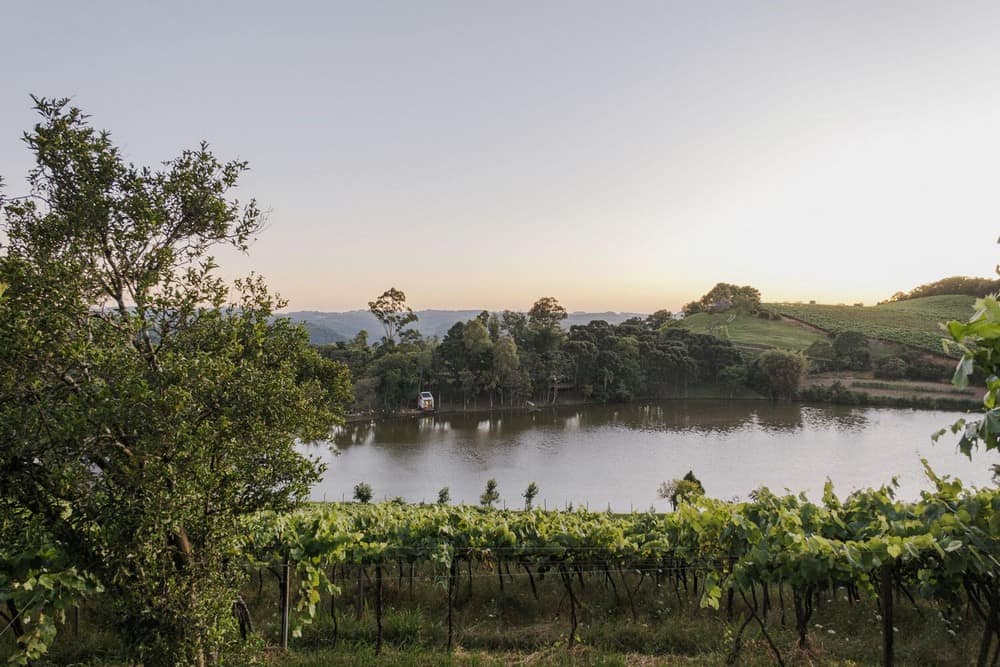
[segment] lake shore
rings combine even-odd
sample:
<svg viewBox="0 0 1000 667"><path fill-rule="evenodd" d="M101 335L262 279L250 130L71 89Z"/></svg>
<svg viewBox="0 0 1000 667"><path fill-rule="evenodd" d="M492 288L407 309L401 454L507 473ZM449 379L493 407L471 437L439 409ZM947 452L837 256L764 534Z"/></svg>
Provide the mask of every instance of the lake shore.
<svg viewBox="0 0 1000 667"><path fill-rule="evenodd" d="M794 402L810 404L823 403L963 412L981 409L982 391L959 391L949 384L921 382L873 380L870 375L829 374L807 378ZM462 415L522 414L560 408L611 405L568 393L555 403L529 405L465 405L445 403L442 408L431 412L409 409L389 414L373 412L347 415L345 423L432 416L448 417ZM713 400L726 401L771 401L766 397L745 387L734 389L713 385L692 388L684 395L671 395L644 397L613 405L628 405L654 401Z"/></svg>

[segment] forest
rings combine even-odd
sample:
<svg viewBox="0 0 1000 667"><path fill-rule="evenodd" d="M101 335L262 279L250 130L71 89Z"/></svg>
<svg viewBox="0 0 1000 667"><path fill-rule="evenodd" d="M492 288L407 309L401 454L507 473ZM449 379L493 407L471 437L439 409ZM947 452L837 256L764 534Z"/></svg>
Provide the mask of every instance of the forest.
<svg viewBox="0 0 1000 667"><path fill-rule="evenodd" d="M672 316L666 311L612 325L600 320L564 329L559 325L567 313L554 297L540 298L526 314L508 310L501 313L483 312L473 320L455 323L441 340L423 338L416 330L394 326L377 342L370 345L365 331L349 342L317 347L323 357L346 364L355 379L355 409L390 413L411 406L418 391L432 391L442 403L466 407L519 406L530 400L545 403L556 402L560 390L576 390L585 400L620 401L662 393L681 395L688 386L700 383L741 382L745 360L731 343L714 336L692 333L668 326ZM406 320L405 293L392 289L399 299L390 317Z"/></svg>

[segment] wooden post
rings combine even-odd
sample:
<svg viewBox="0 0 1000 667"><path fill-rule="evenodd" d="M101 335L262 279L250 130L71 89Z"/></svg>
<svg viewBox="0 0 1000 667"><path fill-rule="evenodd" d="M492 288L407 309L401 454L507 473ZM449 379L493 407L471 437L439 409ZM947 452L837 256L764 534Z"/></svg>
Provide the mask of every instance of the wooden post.
<svg viewBox="0 0 1000 667"><path fill-rule="evenodd" d="M380 655L382 650L383 638L382 609L382 596L383 590L382 585L383 581L382 574L382 564L380 560L376 564L376 622L377 628L376 645L375 654Z"/></svg>
<svg viewBox="0 0 1000 667"><path fill-rule="evenodd" d="M288 650L289 626L290 594L290 583L289 579L290 567L287 557L281 565L281 573L279 585L280 627L280 645L283 650Z"/></svg>
<svg viewBox="0 0 1000 667"><path fill-rule="evenodd" d="M449 652L453 649L453 618L454 592L455 584L457 577L457 569L455 560L453 556L449 571L448 580L448 612L447 619L448 629L447 648Z"/></svg>
<svg viewBox="0 0 1000 667"><path fill-rule="evenodd" d="M883 642L882 663L885 667L892 667L894 663L893 644L894 640L893 617L893 565L891 561L882 565L880 569L880 583L879 596L881 605Z"/></svg>

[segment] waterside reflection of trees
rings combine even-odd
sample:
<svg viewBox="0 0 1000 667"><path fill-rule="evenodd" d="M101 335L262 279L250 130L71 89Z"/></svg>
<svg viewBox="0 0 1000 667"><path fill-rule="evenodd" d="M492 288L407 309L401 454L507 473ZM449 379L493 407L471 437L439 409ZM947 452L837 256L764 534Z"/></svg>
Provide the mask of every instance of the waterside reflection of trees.
<svg viewBox="0 0 1000 667"><path fill-rule="evenodd" d="M865 428L868 422L866 412L845 406L808 406L796 403L752 401L684 401L674 400L643 403L556 407L528 413L434 415L417 418L402 418L353 422L338 428L331 439L339 448L376 443L388 445L426 443L448 437L471 441L487 441L501 436L506 440L530 430L569 431L608 427L647 431L688 432L703 434L726 434L754 428L784 432L800 430L807 426L815 428L855 431Z"/></svg>

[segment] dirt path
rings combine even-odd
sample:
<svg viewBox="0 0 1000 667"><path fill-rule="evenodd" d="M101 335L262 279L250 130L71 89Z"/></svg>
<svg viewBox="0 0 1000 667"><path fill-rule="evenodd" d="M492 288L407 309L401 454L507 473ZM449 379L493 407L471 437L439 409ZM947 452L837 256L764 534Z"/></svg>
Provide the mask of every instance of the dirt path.
<svg viewBox="0 0 1000 667"><path fill-rule="evenodd" d="M811 332L825 335L829 333L828 331L798 319L783 314L779 316L781 320L792 325Z"/></svg>
<svg viewBox="0 0 1000 667"><path fill-rule="evenodd" d="M821 375L808 377L803 383L803 387L816 386L830 386L838 382L851 391L878 396L909 398L915 396L931 398L943 398L974 401L981 400L986 390L982 388L969 388L965 390L958 390L950 384L921 381L893 381L874 378L869 374L863 375L852 375L844 373L826 373ZM863 386L868 383L876 383L889 386L876 387ZM854 385L859 382L861 386Z"/></svg>

